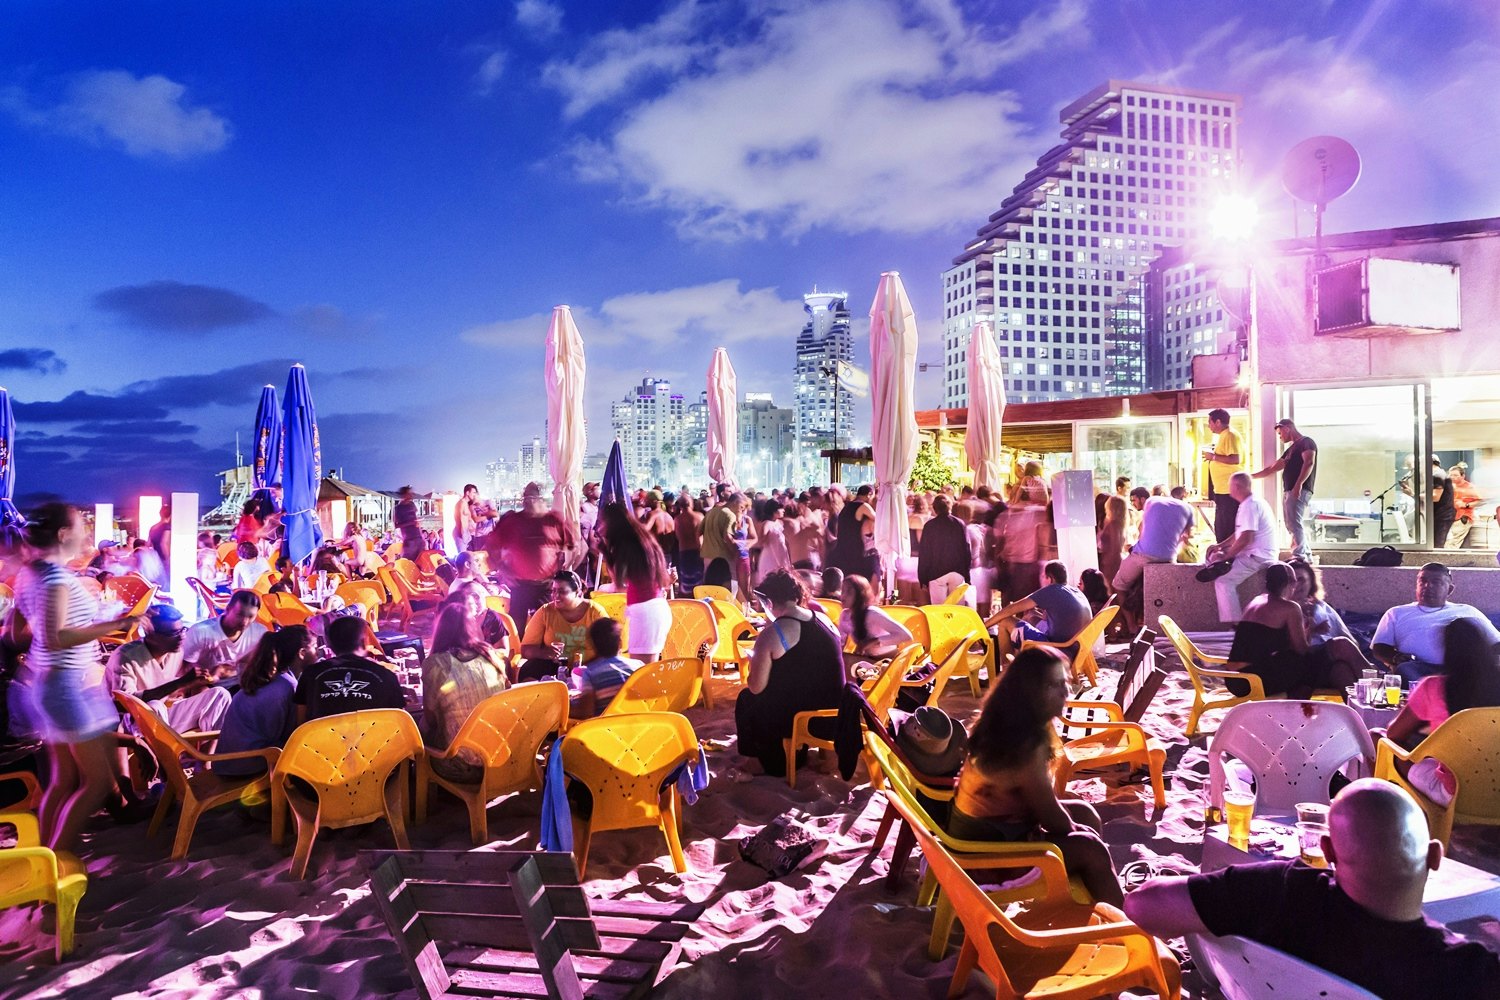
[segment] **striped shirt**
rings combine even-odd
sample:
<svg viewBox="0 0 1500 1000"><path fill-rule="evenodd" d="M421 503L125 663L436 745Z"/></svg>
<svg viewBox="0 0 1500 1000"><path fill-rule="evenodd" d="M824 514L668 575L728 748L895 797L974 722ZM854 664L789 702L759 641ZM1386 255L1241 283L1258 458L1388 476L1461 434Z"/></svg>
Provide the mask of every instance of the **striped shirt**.
<svg viewBox="0 0 1500 1000"><path fill-rule="evenodd" d="M581 690L592 690L595 698L594 705L595 716L602 713L625 682L638 667L638 663L618 657L607 657L594 660L584 665L577 682Z"/></svg>
<svg viewBox="0 0 1500 1000"><path fill-rule="evenodd" d="M99 670L98 647L96 643L86 643L59 650L48 649L46 635L47 605L53 587L62 586L66 592L66 604L60 625L64 628L79 629L94 623L99 615L99 601L82 586L78 576L56 563L40 561L28 565L19 582L16 605L31 627L33 642L28 655L28 665L37 673L58 669Z"/></svg>

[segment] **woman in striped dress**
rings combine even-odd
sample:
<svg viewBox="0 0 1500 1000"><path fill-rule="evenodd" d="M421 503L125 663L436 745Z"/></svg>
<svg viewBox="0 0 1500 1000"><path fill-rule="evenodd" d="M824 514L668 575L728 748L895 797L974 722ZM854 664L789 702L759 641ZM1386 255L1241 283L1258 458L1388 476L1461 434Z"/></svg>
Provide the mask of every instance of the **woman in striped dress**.
<svg viewBox="0 0 1500 1000"><path fill-rule="evenodd" d="M19 577L12 630L31 634L26 666L33 680L32 711L46 745L51 774L42 802L39 822L49 847L72 851L87 821L114 790L111 735L120 718L104 688L97 641L100 637L132 626L136 619L128 617L98 623L99 603L65 566L81 552L88 538L79 512L69 504L47 503L34 512L26 527L26 540L36 556Z"/></svg>

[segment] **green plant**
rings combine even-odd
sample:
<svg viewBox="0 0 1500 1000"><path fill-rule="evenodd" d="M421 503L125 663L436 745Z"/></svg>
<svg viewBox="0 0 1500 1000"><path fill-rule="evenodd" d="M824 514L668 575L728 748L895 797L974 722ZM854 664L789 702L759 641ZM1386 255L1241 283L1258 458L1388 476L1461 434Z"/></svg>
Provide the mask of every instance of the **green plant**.
<svg viewBox="0 0 1500 1000"><path fill-rule="evenodd" d="M956 470L943 460L935 445L929 441L925 441L920 444L910 480L910 487L915 490L938 490L957 481Z"/></svg>

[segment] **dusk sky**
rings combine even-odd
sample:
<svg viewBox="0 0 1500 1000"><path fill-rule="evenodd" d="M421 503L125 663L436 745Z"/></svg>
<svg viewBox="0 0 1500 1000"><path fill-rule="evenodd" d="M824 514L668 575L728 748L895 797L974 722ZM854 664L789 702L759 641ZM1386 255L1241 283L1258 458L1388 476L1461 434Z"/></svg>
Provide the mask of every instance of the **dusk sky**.
<svg viewBox="0 0 1500 1000"><path fill-rule="evenodd" d="M916 306L924 360L940 361L940 272L1058 134L1057 109L1111 77L1243 93L1247 173L1266 209L1266 236L1289 235L1293 211L1277 180L1281 155L1299 139L1326 132L1349 138L1365 158L1360 184L1328 212L1330 232L1500 215L1500 5L1480 2L1165 0L952 3L948 1L557 3L542 0L426 3L7 2L0 41L0 383L10 388L18 422L18 495L52 492L86 504L181 488L213 492L215 471L231 466L235 431L247 441L261 384L284 386L291 361L305 362L319 413L325 466L372 488L454 489L543 429L542 347L551 306L572 304L587 349L591 452L609 447L608 406L649 371L696 399L715 346L728 346L742 390L764 390L791 406L792 346L811 286L848 290L857 321L856 358L868 359L866 316L881 270L899 269ZM940 402L938 365L919 377L919 407Z"/></svg>

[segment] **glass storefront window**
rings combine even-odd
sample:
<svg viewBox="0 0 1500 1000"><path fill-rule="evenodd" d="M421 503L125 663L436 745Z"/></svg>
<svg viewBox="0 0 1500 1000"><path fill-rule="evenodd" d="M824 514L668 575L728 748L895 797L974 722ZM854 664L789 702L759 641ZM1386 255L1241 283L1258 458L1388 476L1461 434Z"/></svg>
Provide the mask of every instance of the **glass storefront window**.
<svg viewBox="0 0 1500 1000"><path fill-rule="evenodd" d="M1500 546L1500 531L1496 528L1495 511L1500 502L1500 379L1487 375L1431 379L1432 451L1441 468L1451 473L1457 505L1454 522L1445 539L1445 548L1494 550ZM1467 514L1465 500L1478 500Z"/></svg>
<svg viewBox="0 0 1500 1000"><path fill-rule="evenodd" d="M1093 470L1096 489L1112 491L1115 480L1121 476L1129 477L1134 486L1143 486L1149 489L1157 485L1170 486L1170 455L1171 423L1167 421L1145 420L1125 423L1080 424L1080 467Z"/></svg>
<svg viewBox="0 0 1500 1000"><path fill-rule="evenodd" d="M1425 386L1409 384L1293 389L1284 395L1286 411L1302 433L1315 439L1318 449L1312 515L1312 545L1317 546L1430 545L1429 523L1430 499L1422 494L1416 471L1424 468Z"/></svg>
<svg viewBox="0 0 1500 1000"><path fill-rule="evenodd" d="M1180 459L1182 466L1182 484L1188 488L1191 499L1205 499L1209 497L1209 465L1201 460L1202 452L1212 449L1216 443L1216 436L1209 428L1207 412L1181 418ZM1248 455L1251 438L1248 415L1244 409L1230 410L1230 426L1240 437L1246 452L1241 455L1241 462L1248 471L1254 471L1264 463L1258 461L1258 456Z"/></svg>

